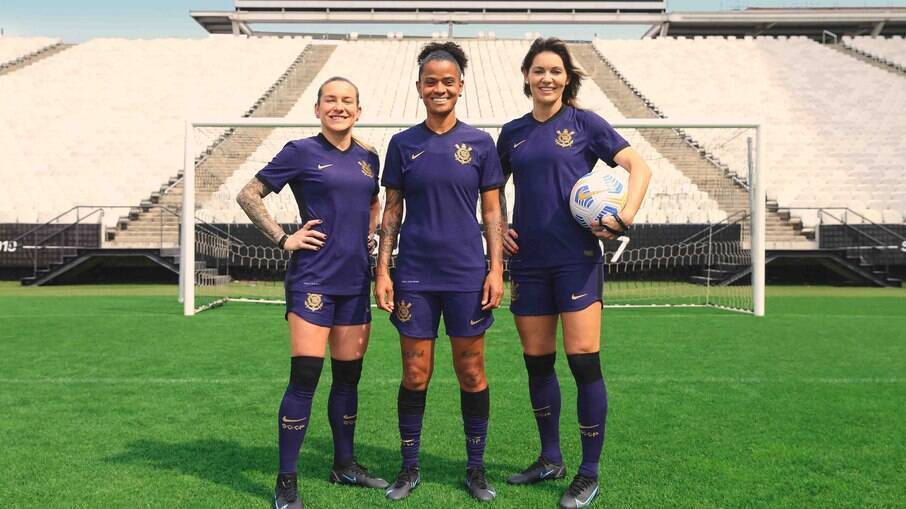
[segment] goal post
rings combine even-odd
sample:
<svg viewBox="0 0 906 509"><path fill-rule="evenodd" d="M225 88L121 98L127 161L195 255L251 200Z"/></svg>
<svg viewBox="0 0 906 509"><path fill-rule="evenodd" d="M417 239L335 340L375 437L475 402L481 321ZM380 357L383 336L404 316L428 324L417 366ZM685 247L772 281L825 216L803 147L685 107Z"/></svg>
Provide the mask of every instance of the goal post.
<svg viewBox="0 0 906 509"><path fill-rule="evenodd" d="M765 315L765 195L762 163L764 128L755 122L718 122L662 119L616 120L610 124L624 135L653 169L652 185L630 233L631 242L605 243L605 307L628 306L702 306ZM321 124L277 118L246 118L186 121L180 247L180 297L186 317L230 301L283 303L282 275L290 256L272 245L243 216L234 201L239 185L248 181L287 141L317 134ZM382 158L391 135L412 126L413 122L357 122L355 135L378 148ZM286 229L298 228L298 213L288 186L282 193L265 198L269 209ZM503 121L469 122L472 126L488 131L496 139ZM505 190L512 201L512 179ZM621 256L610 263L618 249Z"/></svg>

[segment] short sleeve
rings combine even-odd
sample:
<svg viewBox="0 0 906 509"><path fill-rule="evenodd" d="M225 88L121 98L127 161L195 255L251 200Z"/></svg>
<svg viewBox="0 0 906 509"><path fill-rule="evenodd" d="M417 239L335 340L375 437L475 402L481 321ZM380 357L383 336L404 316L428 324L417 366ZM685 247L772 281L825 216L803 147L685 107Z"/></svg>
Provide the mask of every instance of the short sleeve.
<svg viewBox="0 0 906 509"><path fill-rule="evenodd" d="M596 157L603 161L611 167L618 166L613 157L622 150L630 145L608 122L596 114L591 112L584 112L585 122L585 127L588 132L588 147Z"/></svg>
<svg viewBox="0 0 906 509"><path fill-rule="evenodd" d="M269 189L275 193L279 193L287 183L297 176L301 171L298 149L293 142L289 142L283 148L267 165L256 174L256 178L265 184Z"/></svg>
<svg viewBox="0 0 906 509"><path fill-rule="evenodd" d="M511 166L509 144L508 140L509 138L508 132L504 126L504 128L498 137L496 146L499 159L504 177L511 175L513 171Z"/></svg>
<svg viewBox="0 0 906 509"><path fill-rule="evenodd" d="M486 145L484 152L485 156L480 169L479 187L482 192L498 188L503 187L505 181L503 175L500 158L490 136L488 134Z"/></svg>
<svg viewBox="0 0 906 509"><path fill-rule="evenodd" d="M374 187L373 191L372 196L377 196L379 192L380 186L380 160L379 156L375 153L371 153L371 160L373 169Z"/></svg>
<svg viewBox="0 0 906 509"><path fill-rule="evenodd" d="M391 138L388 148L381 180L381 184L385 187L398 189L402 189L402 162L400 157L398 144L394 138Z"/></svg>

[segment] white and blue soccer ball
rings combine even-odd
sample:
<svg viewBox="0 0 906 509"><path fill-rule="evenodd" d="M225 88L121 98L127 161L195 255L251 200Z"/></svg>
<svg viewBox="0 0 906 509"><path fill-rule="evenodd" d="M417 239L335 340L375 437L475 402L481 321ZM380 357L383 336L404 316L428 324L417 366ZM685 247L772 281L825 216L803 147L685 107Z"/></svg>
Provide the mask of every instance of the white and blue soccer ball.
<svg viewBox="0 0 906 509"><path fill-rule="evenodd" d="M591 229L593 225L597 225L600 219L607 215L616 215L625 205L627 197L627 183L612 171L606 170L597 170L589 173L580 178L573 187L569 198L570 210L575 220L585 228Z"/></svg>

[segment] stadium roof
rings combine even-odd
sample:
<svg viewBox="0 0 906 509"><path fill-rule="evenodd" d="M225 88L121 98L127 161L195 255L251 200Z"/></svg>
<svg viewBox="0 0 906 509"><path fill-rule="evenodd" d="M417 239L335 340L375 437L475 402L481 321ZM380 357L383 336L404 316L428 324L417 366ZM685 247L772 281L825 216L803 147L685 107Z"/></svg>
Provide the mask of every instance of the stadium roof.
<svg viewBox="0 0 906 509"><path fill-rule="evenodd" d="M906 35L906 8L812 8L778 9L751 8L743 11L727 12L706 12L668 13L664 22L653 24L646 37L711 35L724 36L760 36L801 35L819 39L826 30L837 36L850 35Z"/></svg>
<svg viewBox="0 0 906 509"><path fill-rule="evenodd" d="M571 0L554 2L548 1L514 0L483 1L461 0L416 0L408 1L352 0L317 1L297 0L235 0L235 11L191 11L191 15L208 32L216 34L266 34L251 27L258 24L357 23L410 24L569 24L595 25L614 24L651 25L644 37L709 35L728 36L761 35L803 35L819 39L826 30L837 36L850 35L906 35L906 8L805 8L773 9L751 8L741 11L699 12L667 12L667 2L659 0L610 1Z"/></svg>
<svg viewBox="0 0 906 509"><path fill-rule="evenodd" d="M417 0L405 1L359 0L310 1L303 0L235 0L235 11L191 11L192 17L210 33L253 35L252 24L335 23L433 24L650 24L662 21L667 5L666 0L607 1L573 0L553 1L518 0L477 1L473 0Z"/></svg>

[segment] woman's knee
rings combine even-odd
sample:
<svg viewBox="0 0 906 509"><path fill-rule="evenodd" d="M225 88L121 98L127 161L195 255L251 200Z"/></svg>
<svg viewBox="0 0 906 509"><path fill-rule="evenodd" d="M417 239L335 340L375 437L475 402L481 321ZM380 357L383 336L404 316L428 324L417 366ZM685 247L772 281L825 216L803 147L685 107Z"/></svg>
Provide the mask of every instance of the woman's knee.
<svg viewBox="0 0 906 509"><path fill-rule="evenodd" d="M468 392L473 392L481 390L487 385L486 377L483 362L473 362L469 363L461 363L456 366L456 372L458 380L462 389Z"/></svg>
<svg viewBox="0 0 906 509"><path fill-rule="evenodd" d="M406 388L413 390L426 390L431 377L431 373L430 364L415 362L405 362L403 368L403 383Z"/></svg>

